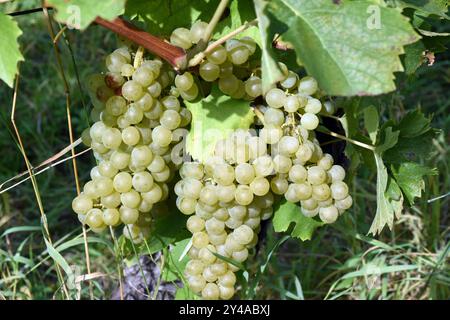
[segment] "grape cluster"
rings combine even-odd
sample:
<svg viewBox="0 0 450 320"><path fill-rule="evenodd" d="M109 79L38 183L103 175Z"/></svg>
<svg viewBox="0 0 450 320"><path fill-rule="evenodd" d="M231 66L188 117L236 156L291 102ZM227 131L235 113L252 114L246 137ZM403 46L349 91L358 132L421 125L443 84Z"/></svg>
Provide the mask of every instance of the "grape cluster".
<svg viewBox="0 0 450 320"><path fill-rule="evenodd" d="M345 169L339 165L335 165L333 157L329 154L323 152L318 141L315 137L314 131L319 125L318 112L333 113L332 103L326 102L324 107L320 100L314 97L318 89L317 81L311 77L299 78L294 72L288 71L284 80L276 87L269 90L264 97L267 106L261 108L263 112L262 121L264 125L260 132L260 138L270 146L275 176L271 180L271 190L278 195L284 195L287 201L300 204L304 215L310 217L318 215L323 222L332 223L336 221L339 215L352 206L352 201L347 184L343 181L345 177Z"/></svg>
<svg viewBox="0 0 450 320"><path fill-rule="evenodd" d="M95 123L82 134L83 141L92 148L98 163L90 172L91 180L84 185L82 193L73 200L72 207L83 224L87 224L93 231L99 232L110 226L125 224L124 235L137 243L150 232L153 206L166 199L169 193L167 182L173 177L176 166L173 162L173 147L183 136L184 127L190 123L191 113L181 105L177 97L165 93L168 86L173 82L174 74L159 60L137 60L137 67L131 64L134 55L128 47L121 47L109 55L106 60L107 73L94 75L88 81L89 90L94 93L92 119Z"/></svg>
<svg viewBox="0 0 450 320"><path fill-rule="evenodd" d="M200 293L204 299L230 299L234 294L234 286L236 279L234 274L238 269L235 265L228 263L216 257L213 253L230 258L238 262L243 262L247 259L249 252L257 243L261 220L269 219L272 215L272 206L274 198L270 188L268 177L272 172L272 168L267 166L267 161L271 161L266 146L259 137L250 135L247 131L238 130L228 138L217 143L214 156L210 157L203 164L194 162L185 163L180 170L181 179L175 186L175 192L178 196L177 205L181 212L189 216L187 223L187 228L192 234L192 246L189 252L190 260L185 271L190 288L196 293Z"/></svg>
<svg viewBox="0 0 450 320"><path fill-rule="evenodd" d="M206 59L200 64L198 72L201 79L207 82L213 82L217 81L219 88L224 94L236 99L242 99L251 100L255 97L261 94L261 78L254 76L250 76L250 58L255 53L257 46L254 40L249 37L244 37L240 39L230 39L226 41L225 46L221 45L217 46L206 55ZM202 21L198 21L192 25L191 30L184 28L178 28L173 31L170 39L171 43L185 49L189 49L193 45L199 42L208 24ZM188 101L194 100L198 96L199 88L195 82L193 74L188 71L176 76L175 81L175 85L182 98Z"/></svg>

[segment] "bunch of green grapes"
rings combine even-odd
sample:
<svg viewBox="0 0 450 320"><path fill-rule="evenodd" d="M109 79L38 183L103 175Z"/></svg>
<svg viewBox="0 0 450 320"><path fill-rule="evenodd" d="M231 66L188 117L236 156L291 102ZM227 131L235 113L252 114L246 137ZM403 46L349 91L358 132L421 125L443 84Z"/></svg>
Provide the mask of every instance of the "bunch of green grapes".
<svg viewBox="0 0 450 320"><path fill-rule="evenodd" d="M261 79L256 76L251 76L251 57L255 53L257 46L254 40L249 37L244 37L240 39L231 39L227 40L224 46L220 45L214 48L206 54L206 58L199 66L198 73L201 79L207 82L213 82L217 81L219 89L226 95L236 99L244 99L251 100L255 97L261 94ZM193 44L198 44L208 24L202 21L198 21L192 25L191 30L184 28L178 28L173 31L170 39L171 43L185 49L191 48ZM187 71L175 77L175 85L182 98L189 101L194 100L198 95L199 89L191 72Z"/></svg>
<svg viewBox="0 0 450 320"><path fill-rule="evenodd" d="M319 125L319 113L323 112L328 114L333 113L333 105L327 101L324 107L320 100L314 97L318 89L317 81L311 77L299 78L294 72L288 71L284 80L266 93L264 97L267 107L263 108L263 127L260 132L261 139L270 146L275 176L271 180L271 189L275 194L284 195L287 201L300 204L304 215L310 217L318 215L323 222L332 223L336 221L339 215L351 207L352 201L347 184L343 181L345 177L345 171L343 167L334 164L334 160L331 155L323 152L315 136L314 131Z"/></svg>
<svg viewBox="0 0 450 320"><path fill-rule="evenodd" d="M84 185L82 193L73 200L72 207L83 224L87 224L93 231L99 232L110 226L125 224L124 235L135 242L141 241L150 231L153 206L165 200L170 192L167 183L173 176L177 166L173 163L173 145L179 142L183 135L184 127L190 123L191 117L190 113L175 96L168 94L166 88L173 82L174 74L159 60L146 60L137 58L132 66L133 54L128 47L120 47L106 58L107 73L92 76L88 82L89 89L92 93L94 107L91 117L95 123L82 134L83 141L92 148L98 163L91 171L91 180Z"/></svg>
<svg viewBox="0 0 450 320"><path fill-rule="evenodd" d="M238 130L227 139L219 141L216 145L214 155L208 159L203 164L194 162L186 163L180 169L181 180L175 186L175 192L178 196L177 205L181 212L190 216L187 222L187 228L192 234L192 246L189 252L190 259L185 270L189 287L205 299L229 299L235 294L234 286L236 279L234 274L238 269L235 265L228 263L216 257L214 253L230 258L240 263L245 261L249 256L249 252L257 243L261 220L269 219L272 215L273 195L271 191L268 176L272 174L273 168L271 157L267 153L267 146L259 137L250 135L247 131Z"/></svg>

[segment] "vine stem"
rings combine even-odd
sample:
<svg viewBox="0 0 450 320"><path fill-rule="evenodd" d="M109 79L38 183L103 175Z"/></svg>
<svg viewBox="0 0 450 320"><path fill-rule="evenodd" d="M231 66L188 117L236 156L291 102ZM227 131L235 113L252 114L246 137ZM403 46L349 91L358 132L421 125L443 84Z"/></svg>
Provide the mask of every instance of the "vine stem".
<svg viewBox="0 0 450 320"><path fill-rule="evenodd" d="M96 23L122 36L127 38L146 49L150 52L160 57L165 60L177 70L184 69L187 63L186 52L181 48L173 45L136 27L124 19L118 18L112 21L108 21L99 17L95 18Z"/></svg>
<svg viewBox="0 0 450 320"><path fill-rule="evenodd" d="M229 39L242 32L252 26L255 26L257 23L257 19L247 22L238 28L219 39L210 44L204 51L199 53L192 58L189 62L188 65L189 67L193 67L197 65L204 59L207 54L211 52L216 48L227 41Z"/></svg>
<svg viewBox="0 0 450 320"><path fill-rule="evenodd" d="M228 5L229 1L230 0L221 0L214 14L209 23L201 40L206 45L210 39L213 32L220 19Z"/></svg>
<svg viewBox="0 0 450 320"><path fill-rule="evenodd" d="M360 141L349 138L343 135L341 135L332 131L327 130L321 127L317 127L316 130L319 132L338 138L342 140L344 140L356 145L372 151L374 152L376 150L375 146L364 143Z"/></svg>

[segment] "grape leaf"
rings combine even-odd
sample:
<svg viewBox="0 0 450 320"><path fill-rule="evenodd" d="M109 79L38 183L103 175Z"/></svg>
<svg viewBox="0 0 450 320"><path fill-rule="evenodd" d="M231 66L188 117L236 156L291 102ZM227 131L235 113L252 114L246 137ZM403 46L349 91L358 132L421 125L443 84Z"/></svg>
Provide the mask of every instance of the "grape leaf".
<svg viewBox="0 0 450 320"><path fill-rule="evenodd" d="M404 162L397 166L392 166L391 170L400 188L410 204L414 204L415 197L421 197L422 190L424 190L425 186L424 176L437 174L437 170L429 168L420 164L412 162Z"/></svg>
<svg viewBox="0 0 450 320"><path fill-rule="evenodd" d="M447 14L449 4L449 0L400 0L396 1L397 5L402 8L412 8L417 10L420 15L436 15L448 19L450 18Z"/></svg>
<svg viewBox="0 0 450 320"><path fill-rule="evenodd" d="M415 110L408 113L401 119L399 123L396 127L397 130L400 130L400 136L403 137L410 137L408 138L416 137L425 133L431 129L431 118L426 116L419 110Z"/></svg>
<svg viewBox="0 0 450 320"><path fill-rule="evenodd" d="M404 60L405 72L407 75L411 75L415 73L418 68L426 61L424 54L426 47L422 41L418 41L418 42L405 46L405 53Z"/></svg>
<svg viewBox="0 0 450 320"><path fill-rule="evenodd" d="M101 17L107 20L112 20L121 14L122 14L125 6L126 0L104 0L100 1L84 0L47 0L48 4L55 8L57 11L56 16L56 20L66 24L70 27L82 30L86 28L94 21L96 17Z"/></svg>
<svg viewBox="0 0 450 320"><path fill-rule="evenodd" d="M376 5L371 1L289 0L272 0L267 5L265 12L270 17L271 33L268 37L273 36L275 27L278 33L282 34L283 39L290 42L294 47L297 54L309 74L317 79L321 88L331 95L347 96L358 95L377 95L395 90L394 72L404 71L399 56L404 52L403 46L417 41L420 37L414 30L406 18L396 9Z"/></svg>
<svg viewBox="0 0 450 320"><path fill-rule="evenodd" d="M188 0L128 0L126 5L125 14L145 23L145 29L149 32L156 35L169 36L174 29L180 27L184 27L189 28L197 20L209 21L213 14L220 0L198 0L194 1Z"/></svg>
<svg viewBox="0 0 450 320"><path fill-rule="evenodd" d="M8 86L13 87L13 82L18 70L17 68L19 61L24 61L24 58L20 51L19 47L18 38L21 36L22 32L18 26L16 21L11 17L0 13L0 61L0 79L4 81Z"/></svg>
<svg viewBox="0 0 450 320"><path fill-rule="evenodd" d="M230 13L228 17L219 22L216 27L213 35L213 39L217 39L222 37L246 23L251 21L255 19L256 17L252 1L244 0L233 0L229 6ZM245 36L249 36L255 40L259 44L261 43L260 38L259 31L256 26L252 26L235 36L235 38L241 38Z"/></svg>
<svg viewBox="0 0 450 320"><path fill-rule="evenodd" d="M254 0L255 9L258 20L258 28L260 33L262 53L261 59L262 79L262 86L263 92L267 92L270 89L271 85L282 80L284 77L282 72L277 62L276 63L277 59L272 47L272 43L273 37L269 36L272 32L269 31L270 23L269 17L267 17L265 13L265 9L268 3L268 0Z"/></svg>
<svg viewBox="0 0 450 320"><path fill-rule="evenodd" d="M191 238L187 238L173 244L170 249L166 256L167 260L165 268L163 268L161 276L163 280L167 282L172 281L179 279L182 275L186 265L189 260L187 255L181 257L184 253L186 248L191 240Z"/></svg>
<svg viewBox="0 0 450 320"><path fill-rule="evenodd" d="M192 119L190 131L187 137L186 147L189 154L196 160L203 161L212 155L217 141L228 137L231 132L237 129L248 129L253 122L254 114L250 106L248 101L233 99L225 95L218 89L217 85L214 85L209 96L197 102L191 102L185 101L186 106L192 112Z"/></svg>
<svg viewBox="0 0 450 320"><path fill-rule="evenodd" d="M275 232L287 232L293 222L294 226L295 225L291 232L291 236L298 238L303 241L310 240L315 229L324 225L324 223L315 220L315 219L304 216L301 212L300 207L283 199L282 201L278 203L274 209L274 214L272 222Z"/></svg>

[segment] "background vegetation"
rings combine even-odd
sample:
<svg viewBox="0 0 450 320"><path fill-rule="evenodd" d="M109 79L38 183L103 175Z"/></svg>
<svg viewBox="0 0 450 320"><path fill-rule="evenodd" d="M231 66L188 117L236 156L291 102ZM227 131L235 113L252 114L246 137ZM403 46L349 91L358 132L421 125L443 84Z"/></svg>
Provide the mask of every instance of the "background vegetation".
<svg viewBox="0 0 450 320"><path fill-rule="evenodd" d="M427 177L425 191L422 197L397 220L392 231L386 230L376 239L366 236L376 210L374 176L362 166L353 182L354 207L335 224L318 229L311 241L285 240L282 235L274 233L271 225L267 225L257 255L248 263L249 271L258 275L247 290L241 289L241 298L282 299L444 299L450 298L449 241L449 182L450 72L450 54L446 52L437 55L433 66L422 66L413 77L399 76L397 82L399 90L375 99L385 119L399 119L409 110L419 107L427 115L433 115L432 126L442 130L433 142L430 166L438 169L439 175ZM49 158L69 144L64 88L48 31L47 22L41 12L17 18L24 33L20 39L26 61L19 66L21 76L15 119L31 164L36 165ZM40 231L40 215L31 182L27 181L0 195L0 299L43 299L62 298L61 285ZM70 266L78 266L80 274L86 273L86 262L80 225L71 209L71 201L76 193L71 163L67 161L36 176L40 194L54 245ZM89 102L86 92L78 86L77 79L99 71L104 57L117 44L113 34L97 26L91 26L85 33L65 31L65 40L60 46L63 63L70 89L74 130L77 138L86 126L85 107ZM91 272L98 272L102 275L88 282L82 282L76 290L81 298L109 299L118 282L118 270L134 260L120 261L120 251L109 234L96 235L89 233L89 245ZM0 183L27 170L10 122L13 90L0 83ZM89 152L77 158L81 182L86 180L95 161ZM8 12L33 7L33 1L24 1L19 4L5 6L0 9ZM449 28L439 27L441 32L450 32Z"/></svg>

